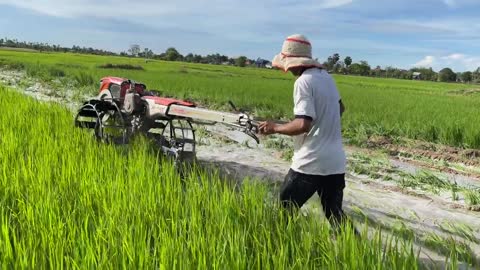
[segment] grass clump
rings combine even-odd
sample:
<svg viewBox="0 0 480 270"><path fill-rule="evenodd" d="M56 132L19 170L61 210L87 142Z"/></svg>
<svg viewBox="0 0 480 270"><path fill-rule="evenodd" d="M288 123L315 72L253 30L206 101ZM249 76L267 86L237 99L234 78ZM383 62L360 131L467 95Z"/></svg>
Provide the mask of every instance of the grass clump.
<svg viewBox="0 0 480 270"><path fill-rule="evenodd" d="M65 71L65 70L62 69L56 66L46 66L39 63L28 65L26 67L26 72L28 76L38 78L44 81L50 81L57 78L65 77L67 75Z"/></svg>
<svg viewBox="0 0 480 270"><path fill-rule="evenodd" d="M9 69L18 70L22 70L26 67L25 66L24 64L20 62L14 61L9 62L5 61L4 63L0 62L0 64L2 64L6 65Z"/></svg>
<svg viewBox="0 0 480 270"><path fill-rule="evenodd" d="M480 207L480 190L476 189L465 189L464 192L465 199L468 205L472 206L476 206Z"/></svg>
<svg viewBox="0 0 480 270"><path fill-rule="evenodd" d="M90 74L86 72L80 71L81 72L77 72L73 77L76 82L78 86L90 86L97 85L97 80Z"/></svg>
<svg viewBox="0 0 480 270"><path fill-rule="evenodd" d="M99 68L106 69L116 69L133 70L144 70L144 68L143 67L139 65L123 64L118 64L109 63L101 65L100 64Z"/></svg>
<svg viewBox="0 0 480 270"><path fill-rule="evenodd" d="M65 71L62 69L55 67L50 67L48 70L49 74L52 78L65 77L66 75Z"/></svg>
<svg viewBox="0 0 480 270"><path fill-rule="evenodd" d="M342 120L343 131L350 143L362 146L368 146L372 136L391 138L404 138L427 141L461 147L480 147L480 135L477 128L480 99L470 95L453 95L450 93L466 87L466 85L363 77L334 75L335 80L347 110ZM178 98L188 97L212 108L218 108L219 104L226 104L229 99L247 111L254 112L255 116L276 119L292 119L292 91L294 79L291 75L273 70L172 62L155 61L148 64L148 70L140 70L146 60L132 58L128 59L121 57L85 55L65 53L38 53L7 51L0 50L0 58L8 60L3 62L15 62L22 63L26 70L31 64L64 69L66 75L75 79L79 72L84 72L93 78L94 82L105 76L113 76L126 77L146 84L151 88L161 89L165 95L171 95ZM79 79L79 84L90 84L90 79ZM68 63L61 66L58 63Z"/></svg>
<svg viewBox="0 0 480 270"><path fill-rule="evenodd" d="M452 183L447 180L440 177L431 172L423 170L416 174L402 173L399 183L402 188L418 188L424 191L428 191L434 194L438 194L444 190L449 190L455 193L458 189L456 183ZM457 195L451 194L455 196Z"/></svg>
<svg viewBox="0 0 480 270"><path fill-rule="evenodd" d="M428 233L424 240L424 244L428 247L444 255L454 260L449 262L450 265L454 265L457 260L469 263L471 265L476 265L476 261L475 256L473 252L470 248L468 243L456 241L454 237L449 237L445 238L441 236L434 233Z"/></svg>
<svg viewBox="0 0 480 270"><path fill-rule="evenodd" d="M443 231L459 236L468 240L472 242L479 243L480 243L480 239L475 238L475 233L473 229L469 225L465 224L457 224L447 221L440 223L439 226Z"/></svg>
<svg viewBox="0 0 480 270"><path fill-rule="evenodd" d="M370 240L356 238L352 231L344 231L333 240L327 223L311 216L291 215L282 210L276 201L265 200L271 192L266 184L246 180L239 189L215 175L193 167L182 179L171 164L161 158L156 149L140 138L127 148L96 143L90 133L73 127L71 114L67 109L51 104L41 103L2 88L0 102L3 112L0 116L0 239L0 259L2 268L57 268L214 269L418 269L419 264L410 244L391 237L385 245L384 238L378 230Z"/></svg>

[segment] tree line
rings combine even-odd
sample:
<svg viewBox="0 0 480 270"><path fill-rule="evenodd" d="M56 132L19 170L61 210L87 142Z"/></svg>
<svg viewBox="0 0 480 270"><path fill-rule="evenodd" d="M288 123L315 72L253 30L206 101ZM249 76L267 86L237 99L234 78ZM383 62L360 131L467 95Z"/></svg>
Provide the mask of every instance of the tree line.
<svg viewBox="0 0 480 270"><path fill-rule="evenodd" d="M127 51L117 53L106 50L97 49L90 47L82 47L78 46L66 47L54 44L35 42L18 41L17 39L1 38L0 41L0 47L4 47L36 50L42 52L65 52L99 55L133 57L139 57L147 59L153 59L169 61L180 61L196 63L211 64L221 64L236 65L242 67L253 64L255 61L244 56L233 58L223 55L217 53L204 56L190 53L185 56L181 54L173 47L167 49L164 53L156 54L149 48L142 49L139 45L131 45Z"/></svg>
<svg viewBox="0 0 480 270"><path fill-rule="evenodd" d="M136 57L148 59L154 59L168 61L179 61L197 63L223 65L234 65L242 67L249 66L255 66L258 62L245 56L241 56L233 58L225 55L215 54L211 54L204 56L197 54L190 53L183 55L173 47L168 48L165 52L156 55L150 48L142 48L136 44L130 46L128 50L120 53L111 52L111 51L79 46L65 47L58 45L46 43L19 41L15 39L0 38L0 47L8 47L15 48L30 49L47 52L65 52L100 55L131 57ZM425 68L417 67L409 69L401 69L389 66L383 68L379 66L372 68L367 61L363 60L356 62L348 55L342 60L339 54L335 53L327 58L323 65L328 71L332 73L376 77L403 79L413 79L429 81L476 83L480 83L480 67L473 71L460 72L456 73L450 68L447 67L436 73L432 68Z"/></svg>
<svg viewBox="0 0 480 270"><path fill-rule="evenodd" d="M16 39L0 38L0 47L4 47L24 49L29 49L36 50L42 52L68 52L85 54L104 55L116 55L118 54L105 50L97 49L90 47L82 47L74 45L71 48L67 47L63 47L59 45L46 43L34 42L17 41Z"/></svg>
<svg viewBox="0 0 480 270"><path fill-rule="evenodd" d="M195 63L212 64L221 65L219 64L232 65L236 65L242 67L253 64L255 61L247 58L246 56L240 56L236 58L232 58L225 55L221 55L217 53L204 56L197 54L190 53L186 55L182 55L178 50L173 47L168 48L165 52L158 54L154 54L153 51L148 48L144 48L143 51L140 46L135 44L130 46L129 50L120 53L121 56L138 57L149 59L152 59L168 61L178 61Z"/></svg>
<svg viewBox="0 0 480 270"><path fill-rule="evenodd" d="M350 56L345 57L342 62L339 54L335 53L326 60L323 64L328 71L332 73L357 75L364 76L389 78L404 79L412 79L430 81L451 82L480 83L480 67L473 71L459 72L455 73L452 69L447 67L436 73L432 68L420 67L416 67L409 69L401 69L390 66L387 66L383 68L379 66L372 68L367 61L362 60L356 63L355 64Z"/></svg>

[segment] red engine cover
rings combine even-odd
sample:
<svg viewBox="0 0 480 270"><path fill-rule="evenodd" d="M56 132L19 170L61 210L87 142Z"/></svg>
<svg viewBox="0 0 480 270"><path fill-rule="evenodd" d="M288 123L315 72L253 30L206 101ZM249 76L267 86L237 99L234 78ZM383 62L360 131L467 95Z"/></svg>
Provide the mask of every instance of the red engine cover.
<svg viewBox="0 0 480 270"><path fill-rule="evenodd" d="M111 77L105 77L101 79L101 83L100 92L105 89L109 89L110 85L114 84L122 86L120 96L122 99L125 95L126 90L130 87L128 83L124 83L128 81L128 79L118 77L114 77L110 76ZM166 106L168 106L172 104L176 104L191 107L195 107L195 104L171 98L165 98L154 96L144 96L141 98L147 99L154 100L155 104ZM142 94L146 88L145 84L137 83L135 89L137 93Z"/></svg>
<svg viewBox="0 0 480 270"><path fill-rule="evenodd" d="M108 89L109 89L110 84L116 84L120 86L123 82L127 80L127 79L116 77L105 77L100 80L101 81L100 92L103 90Z"/></svg>

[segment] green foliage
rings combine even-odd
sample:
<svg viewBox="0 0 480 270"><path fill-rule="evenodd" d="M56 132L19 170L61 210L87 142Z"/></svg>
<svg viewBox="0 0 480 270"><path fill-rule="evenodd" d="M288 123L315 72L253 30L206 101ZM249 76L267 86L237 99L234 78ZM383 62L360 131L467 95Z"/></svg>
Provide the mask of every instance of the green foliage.
<svg viewBox="0 0 480 270"><path fill-rule="evenodd" d="M205 65L186 63L155 61L148 64L148 71L102 69L97 66L107 63L114 65L125 64L136 66L145 64L143 59L81 55L65 53L57 54L32 53L8 51L0 51L0 59L7 65L14 63L25 68L30 75L48 79L53 79L48 70L49 66L64 70L66 77L93 88L98 86L98 80L105 76L116 76L129 78L146 83L149 88L161 90L165 95L188 98L208 107L228 110L227 101L231 100L238 106L263 118L292 118L292 89L295 78L289 74L274 70ZM473 86L461 84L414 81L334 75L335 80L347 109L342 123L345 136L363 145L373 135L383 135L391 137L403 137L465 147L480 147L480 134L478 130L480 101L480 95L452 95L451 91L468 90Z"/></svg>
<svg viewBox="0 0 480 270"><path fill-rule="evenodd" d="M235 62L236 66L241 67L245 67L246 65L247 57L243 56L238 57L236 60L235 58Z"/></svg>
<svg viewBox="0 0 480 270"><path fill-rule="evenodd" d="M456 73L452 71L453 70L449 68L445 68L441 70L438 75L438 80L441 82L452 82L456 81L456 77L457 77Z"/></svg>
<svg viewBox="0 0 480 270"><path fill-rule="evenodd" d="M349 68L349 72L352 74L357 75L368 76L370 73L371 68L370 68L369 64L365 61L360 61L360 63L355 63L350 65Z"/></svg>
<svg viewBox="0 0 480 270"><path fill-rule="evenodd" d="M435 250L440 253L445 255L451 258L455 258L455 260L450 262L450 264L455 264L457 260L471 263L469 264L475 265L475 256L473 252L467 243L463 242L458 242L452 237L445 238L434 233L430 233L426 235L424 242L426 246ZM457 267L452 269L458 269Z"/></svg>
<svg viewBox="0 0 480 270"><path fill-rule="evenodd" d="M165 53L165 60L170 61L175 61L179 60L180 54L175 48L171 47L172 48L168 48Z"/></svg>
<svg viewBox="0 0 480 270"><path fill-rule="evenodd" d="M345 65L348 67L352 64L352 58L349 56L347 56L344 60Z"/></svg>
<svg viewBox="0 0 480 270"><path fill-rule="evenodd" d="M410 72L417 72L421 73L420 78L421 80L432 81L437 81L438 79L438 74L431 68L414 68L410 69Z"/></svg>
<svg viewBox="0 0 480 270"><path fill-rule="evenodd" d="M52 78L62 77L66 76L66 74L64 70L59 68L54 67L50 67L48 70L49 74Z"/></svg>
<svg viewBox="0 0 480 270"><path fill-rule="evenodd" d="M477 239L473 228L466 224L461 224L454 222L446 221L441 223L440 222L439 226L443 231L456 235L475 243L479 243L480 239Z"/></svg>
<svg viewBox="0 0 480 270"><path fill-rule="evenodd" d="M78 86L89 86L96 85L97 80L90 74L86 72L80 71L74 75L74 78Z"/></svg>
<svg viewBox="0 0 480 270"><path fill-rule="evenodd" d="M337 53L334 54L328 57L327 61L323 64L329 71L335 69L335 66L340 59L340 55Z"/></svg>
<svg viewBox="0 0 480 270"><path fill-rule="evenodd" d="M26 67L25 66L23 63L19 62L10 62L7 64L8 68L16 70L22 70ZM0 64L2 64L1 61ZM3 60L2 58L1 60Z"/></svg>
<svg viewBox="0 0 480 270"><path fill-rule="evenodd" d="M0 102L3 112L0 116L0 227L0 261L3 269L35 268L124 269L374 269L418 269L419 264L410 243L382 236L380 232L375 232L369 240L356 238L351 230L344 230L332 241L327 221L318 222L317 217L293 216L282 210L270 194L266 184L244 180L240 190L221 180L217 175L193 168L182 180L169 161L160 159L156 149L140 138L127 148L96 143L90 133L73 127L71 113L66 109L52 104L42 103L2 88Z"/></svg>
<svg viewBox="0 0 480 270"><path fill-rule="evenodd" d="M141 51L141 49L140 45L136 44L132 44L128 50L128 52L129 52L131 56L136 56L134 57L138 56Z"/></svg>
<svg viewBox="0 0 480 270"><path fill-rule="evenodd" d="M470 189L468 189L464 191L465 199L468 205L473 206L480 206L480 190Z"/></svg>
<svg viewBox="0 0 480 270"><path fill-rule="evenodd" d="M463 72L460 77L461 77L462 81L465 82L471 82L473 77L472 72L468 71L467 72Z"/></svg>

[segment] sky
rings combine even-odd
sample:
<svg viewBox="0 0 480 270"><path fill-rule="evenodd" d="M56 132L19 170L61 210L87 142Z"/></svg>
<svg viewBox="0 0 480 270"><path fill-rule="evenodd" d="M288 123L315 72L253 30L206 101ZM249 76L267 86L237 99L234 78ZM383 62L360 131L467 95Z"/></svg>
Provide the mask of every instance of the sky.
<svg viewBox="0 0 480 270"><path fill-rule="evenodd" d="M168 47L175 47L183 54L191 53L202 54L220 53L233 57L243 55L255 59L259 57L271 60L281 49L283 39L292 34L305 34L313 44L313 55L323 61L334 53L339 53L342 59L346 56L351 56L354 62L365 60L372 66L391 66L408 69L414 67L431 67L437 71L447 66L458 72L477 69L480 65L480 0L173 0L101 0L0 0L0 37L15 38L22 41L46 42L69 47L75 45L109 50L117 52L126 51L132 43L152 49L156 53L164 52Z"/></svg>

